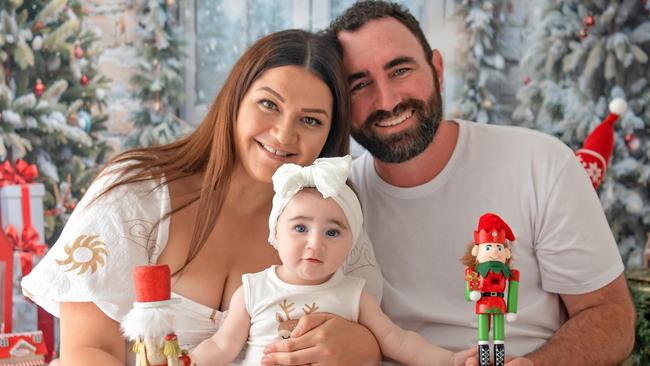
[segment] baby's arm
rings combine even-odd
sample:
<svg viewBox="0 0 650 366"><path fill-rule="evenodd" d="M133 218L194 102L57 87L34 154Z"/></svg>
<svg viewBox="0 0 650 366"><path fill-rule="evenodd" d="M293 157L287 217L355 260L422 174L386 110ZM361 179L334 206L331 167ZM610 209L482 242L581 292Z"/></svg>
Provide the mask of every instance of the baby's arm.
<svg viewBox="0 0 650 366"><path fill-rule="evenodd" d="M380 346L382 354L404 364L412 366L421 365L464 365L467 358L470 357L473 351L466 351L456 354L444 349L430 344L421 336L414 332L405 330L399 327L391 321L389 317L382 311L379 305L373 296L363 291L361 296L360 305L359 322L369 328L376 338Z"/></svg>
<svg viewBox="0 0 650 366"><path fill-rule="evenodd" d="M234 360L241 350L248 337L250 325L250 317L246 309L244 296L243 287L239 287L234 293L230 303L229 313L217 331L213 336L199 344L190 354L192 362L199 366L212 365L227 365Z"/></svg>

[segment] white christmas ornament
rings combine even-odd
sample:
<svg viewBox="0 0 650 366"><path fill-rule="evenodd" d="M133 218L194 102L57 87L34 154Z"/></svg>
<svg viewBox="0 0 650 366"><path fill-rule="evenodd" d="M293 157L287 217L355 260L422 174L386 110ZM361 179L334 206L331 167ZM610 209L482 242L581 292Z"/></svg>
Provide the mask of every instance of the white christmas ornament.
<svg viewBox="0 0 650 366"><path fill-rule="evenodd" d="M38 51L42 48L43 42L43 40L41 36L37 36L33 39L32 44L32 49L36 51Z"/></svg>

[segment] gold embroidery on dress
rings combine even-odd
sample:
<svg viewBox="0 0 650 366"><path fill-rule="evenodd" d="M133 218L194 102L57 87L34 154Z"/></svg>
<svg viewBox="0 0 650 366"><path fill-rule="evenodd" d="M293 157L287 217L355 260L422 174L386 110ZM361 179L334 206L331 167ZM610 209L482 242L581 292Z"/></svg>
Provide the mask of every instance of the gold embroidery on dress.
<svg viewBox="0 0 650 366"><path fill-rule="evenodd" d="M79 268L78 276L89 270L92 275L98 269L96 268L105 266L105 259L107 255L106 247L101 239L96 235L81 235L75 239L72 245L67 245L63 248L68 256L63 260L55 260L59 265L64 266L71 264L73 265L65 271L67 272Z"/></svg>

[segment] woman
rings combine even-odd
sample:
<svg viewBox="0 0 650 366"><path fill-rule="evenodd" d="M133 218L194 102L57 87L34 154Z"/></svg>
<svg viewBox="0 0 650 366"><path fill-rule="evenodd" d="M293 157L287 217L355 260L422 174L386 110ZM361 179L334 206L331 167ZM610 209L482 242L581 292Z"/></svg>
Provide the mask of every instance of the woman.
<svg viewBox="0 0 650 366"><path fill-rule="evenodd" d="M273 193L271 176L282 163L309 164L319 156L342 156L348 151L349 95L341 64L331 43L319 36L295 29L272 34L258 41L238 61L202 123L190 136L172 144L128 151L115 158L91 186L54 247L23 282L23 290L45 309L61 317L61 359L64 365L115 365L133 362L119 330L119 321L129 310L134 297L130 274L135 265L154 263L168 264L172 270L172 292L185 300L175 307L178 339L184 347L192 347L215 332L235 290L240 286L242 273L261 271L271 265L280 263L277 253L266 242L268 231L267 223ZM354 323L328 317L323 325L279 348L293 351L272 354L275 363L300 364L329 360L334 364L361 364L378 357L377 343L368 330ZM369 283L380 283L372 252L367 243L359 244L354 257L347 262L356 264L352 274L367 273ZM348 339L355 339L354 348Z"/></svg>

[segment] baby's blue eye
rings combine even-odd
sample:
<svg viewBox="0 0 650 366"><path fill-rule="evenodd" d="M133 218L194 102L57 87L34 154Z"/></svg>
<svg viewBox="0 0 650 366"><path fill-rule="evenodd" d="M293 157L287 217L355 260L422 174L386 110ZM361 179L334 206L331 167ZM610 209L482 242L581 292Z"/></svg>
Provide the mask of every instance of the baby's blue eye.
<svg viewBox="0 0 650 366"><path fill-rule="evenodd" d="M485 251L491 251L492 247L491 245L486 245L485 247Z"/></svg>
<svg viewBox="0 0 650 366"><path fill-rule="evenodd" d="M331 229L326 231L326 235L330 237L336 237L340 235L340 232L338 230L334 229Z"/></svg>
<svg viewBox="0 0 650 366"><path fill-rule="evenodd" d="M296 232L300 232L301 233L306 232L306 227L303 225L296 225L294 228L294 229Z"/></svg>
<svg viewBox="0 0 650 366"><path fill-rule="evenodd" d="M498 246L497 248L499 252L502 252L504 248L502 246Z"/></svg>

